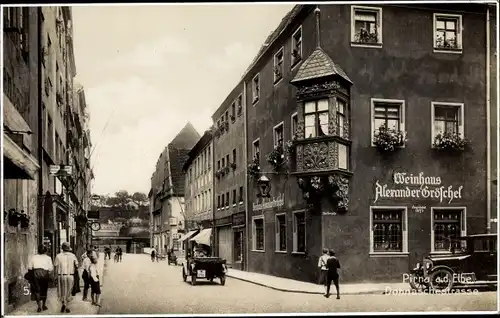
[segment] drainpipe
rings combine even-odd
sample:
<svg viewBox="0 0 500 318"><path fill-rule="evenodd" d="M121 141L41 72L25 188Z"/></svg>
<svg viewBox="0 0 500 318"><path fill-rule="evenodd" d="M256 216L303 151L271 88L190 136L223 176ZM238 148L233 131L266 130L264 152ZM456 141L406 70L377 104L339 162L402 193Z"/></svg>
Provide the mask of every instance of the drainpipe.
<svg viewBox="0 0 500 318"><path fill-rule="evenodd" d="M43 139L44 132L43 121L43 88L44 84L42 74L42 59L44 58L42 50L43 43L42 42L42 7L38 7L37 11L38 39L38 90L37 94L38 98L38 146L37 151L39 168L38 173L38 238L38 243L42 245L44 236L44 228L43 193Z"/></svg>
<svg viewBox="0 0 500 318"><path fill-rule="evenodd" d="M248 163L248 128L247 95L247 83L244 79L243 84L243 96L242 100L243 104L244 126L244 149L245 179L245 185L244 190L245 194L245 227L244 254L244 258L245 258L243 262L245 271L248 271L248 266L249 262L248 260L250 252L249 251L249 225L249 195L248 186L249 188L247 167Z"/></svg>
<svg viewBox="0 0 500 318"><path fill-rule="evenodd" d="M215 172L215 151L214 146L215 144L213 135L212 134L211 150L210 155L211 153L211 170L212 174L211 178L212 182L212 205L211 203L212 209L212 256L215 257L216 255L216 229L215 224L216 212L215 199L216 195L215 186L215 180L214 176Z"/></svg>
<svg viewBox="0 0 500 318"><path fill-rule="evenodd" d="M491 130L490 95L491 91L490 82L490 56L491 52L490 43L490 12L489 7L487 7L486 16L486 117L487 121L486 126L486 138L487 142L486 147L487 153L486 157L487 165L486 190L487 200L486 229L487 233L491 233L491 148Z"/></svg>

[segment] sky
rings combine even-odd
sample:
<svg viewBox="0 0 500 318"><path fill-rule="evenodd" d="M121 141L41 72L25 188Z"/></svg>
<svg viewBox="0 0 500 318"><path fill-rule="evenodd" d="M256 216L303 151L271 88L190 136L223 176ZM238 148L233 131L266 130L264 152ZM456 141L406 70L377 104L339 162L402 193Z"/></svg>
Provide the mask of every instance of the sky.
<svg viewBox="0 0 500 318"><path fill-rule="evenodd" d="M150 179L161 152L189 120L201 135L212 123L211 116L240 79L266 39L293 5L289 4L199 5L177 5L119 6L73 6L74 48L77 72L76 81L84 86L90 121L89 126L93 147L91 161L95 177L92 192L96 194L112 194L120 190L149 193Z"/></svg>

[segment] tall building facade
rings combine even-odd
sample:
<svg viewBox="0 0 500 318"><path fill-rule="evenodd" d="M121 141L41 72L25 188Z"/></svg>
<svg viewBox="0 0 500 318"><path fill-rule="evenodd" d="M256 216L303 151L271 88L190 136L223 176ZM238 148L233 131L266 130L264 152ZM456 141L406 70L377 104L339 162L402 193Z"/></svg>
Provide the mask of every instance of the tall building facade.
<svg viewBox="0 0 500 318"><path fill-rule="evenodd" d="M183 173L185 177L185 188L184 192L185 198L185 204L186 230L201 228L212 228L213 212L213 156L212 131L208 129L194 146L188 154L188 158L183 166Z"/></svg>
<svg viewBox="0 0 500 318"><path fill-rule="evenodd" d="M247 157L256 159L249 164L248 202L249 248L248 270L313 282L317 281L317 261L323 247L333 248L344 264L342 277L346 281L379 280L397 280L426 254L447 252L454 237L467 234L482 233L489 229L491 211L489 178L493 169L487 164L488 148L487 127L491 126L491 86L490 45L486 30L494 20L493 11L486 5L422 5L409 6L389 5L299 5L294 7L271 36L245 75L247 113Z"/></svg>
<svg viewBox="0 0 500 318"><path fill-rule="evenodd" d="M214 226L215 230L214 237L215 255L226 259L228 266L240 269L244 268L246 234L246 209L245 205L246 165L245 130L243 97L244 93L244 84L240 82L212 115L214 136L213 142L214 146Z"/></svg>
<svg viewBox="0 0 500 318"><path fill-rule="evenodd" d="M4 58L3 78L4 134L4 214L6 239L4 260L6 265L5 282L6 307L8 312L18 305L30 300L23 289L24 280L20 279L24 275L29 257L36 252L36 245L43 243L49 248L49 255L55 256L64 240L70 242L75 250L85 243L81 241L86 224L86 202L93 177L88 156L86 162L83 153L89 153L90 141L88 130L88 116L83 115L86 111L84 102L75 106L73 95L73 81L76 71L73 49L72 13L70 7L3 7L3 40ZM81 116L75 115L76 107L81 111ZM68 135L78 139L76 145Z"/></svg>
<svg viewBox="0 0 500 318"><path fill-rule="evenodd" d="M188 123L167 146L161 154L159 158L154 172L151 179L152 185L149 197L153 204L150 205L152 230L152 246L158 249L158 253L165 254L167 249L179 250L179 245L178 239L185 228L185 206L184 201L185 181L185 177L182 172L182 168L185 162L189 158L188 153L201 137L190 122Z"/></svg>

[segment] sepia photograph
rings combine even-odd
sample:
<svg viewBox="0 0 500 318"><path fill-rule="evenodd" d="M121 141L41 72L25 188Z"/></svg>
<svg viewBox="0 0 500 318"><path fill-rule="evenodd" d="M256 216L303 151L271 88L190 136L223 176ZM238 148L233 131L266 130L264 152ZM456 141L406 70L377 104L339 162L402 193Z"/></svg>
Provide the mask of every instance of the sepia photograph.
<svg viewBox="0 0 500 318"><path fill-rule="evenodd" d="M1 316L127 316L287 315L498 314L498 175L499 115L498 92L499 6L497 1L395 1L107 3L25 4L1 5L2 120L2 181Z"/></svg>

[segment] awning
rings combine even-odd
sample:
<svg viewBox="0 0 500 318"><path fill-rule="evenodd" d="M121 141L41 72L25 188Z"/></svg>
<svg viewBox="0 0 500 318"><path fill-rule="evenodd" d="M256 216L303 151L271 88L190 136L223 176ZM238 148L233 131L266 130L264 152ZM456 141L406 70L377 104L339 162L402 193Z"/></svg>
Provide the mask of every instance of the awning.
<svg viewBox="0 0 500 318"><path fill-rule="evenodd" d="M192 230L180 237L178 241L181 242L182 242L187 239L192 237L197 231L198 230Z"/></svg>
<svg viewBox="0 0 500 318"><path fill-rule="evenodd" d="M194 237L190 239L190 241L194 241L199 244L203 244L206 245L211 246L211 233L212 229L210 227L209 229L205 229L201 230L199 234Z"/></svg>
<svg viewBox="0 0 500 318"><path fill-rule="evenodd" d="M39 167L37 163L35 158L28 153L22 149L10 138L4 134L3 139L3 143L4 157L9 161L7 165L4 166L4 178L17 179L30 179L34 180ZM14 171L17 167L18 173Z"/></svg>

